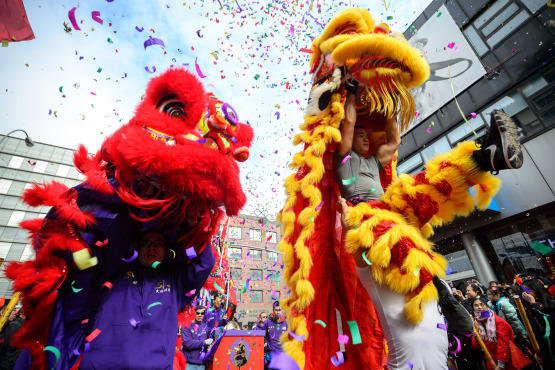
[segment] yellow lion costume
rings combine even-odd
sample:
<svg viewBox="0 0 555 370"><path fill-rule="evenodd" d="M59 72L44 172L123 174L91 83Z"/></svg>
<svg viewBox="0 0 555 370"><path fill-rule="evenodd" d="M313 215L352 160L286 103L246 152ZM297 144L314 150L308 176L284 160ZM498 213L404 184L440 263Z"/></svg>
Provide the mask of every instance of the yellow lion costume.
<svg viewBox="0 0 555 370"><path fill-rule="evenodd" d="M406 130L414 115L414 101L408 90L425 82L429 74L429 66L420 52L409 45L402 35L391 32L386 24L375 25L369 11L353 7L339 13L313 42L311 66L313 84L301 133L294 140L294 144L303 144L305 148L294 156L291 165L297 171L285 181L287 200L277 219L282 223L284 234L279 247L285 256L284 278L292 294L281 302L287 313L290 331L305 338L301 341L286 333L281 338L284 349L302 369L331 368L342 361L349 369L382 369L385 365L384 336L389 350L388 368L444 368L447 351L447 334L436 325L445 321L435 305L438 295L431 278L444 275L447 264L444 258L433 251L433 244L426 239L433 234L433 227L452 221L455 216L468 214L476 207L485 209L501 183L472 157L479 147L475 142L463 142L451 151L436 157L427 163L424 171L412 177L405 174L396 177L395 169L396 159L379 174L384 193L380 200L351 206L346 216L347 230L343 230L336 207L339 191L332 164L333 153L341 139L340 126L344 118L345 80L352 77L361 84L357 94L357 125L363 125L369 133L372 147L378 147L385 139L383 130L385 119L397 119L402 131ZM419 349L418 338L429 343ZM347 344L340 338L350 333ZM477 190L473 196L468 189L473 187ZM441 357L431 362L427 357ZM521 150L517 139L514 148Z"/></svg>

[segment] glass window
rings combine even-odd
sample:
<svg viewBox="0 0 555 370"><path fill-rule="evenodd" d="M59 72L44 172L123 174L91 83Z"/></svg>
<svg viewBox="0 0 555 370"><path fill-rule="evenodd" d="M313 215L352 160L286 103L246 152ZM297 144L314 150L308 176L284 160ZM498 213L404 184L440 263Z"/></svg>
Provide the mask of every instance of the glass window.
<svg viewBox="0 0 555 370"><path fill-rule="evenodd" d="M236 280L240 280L242 277L242 269L240 268L231 268L231 278Z"/></svg>
<svg viewBox="0 0 555 370"><path fill-rule="evenodd" d="M464 32L468 40L469 40L475 51L480 57L487 53L489 49L488 47L481 38L473 26L469 26Z"/></svg>
<svg viewBox="0 0 555 370"><path fill-rule="evenodd" d="M238 240L242 239L242 231L241 227L233 226L229 228L229 235L228 233L229 238L233 239Z"/></svg>
<svg viewBox="0 0 555 370"><path fill-rule="evenodd" d="M473 129L476 133L480 129L486 125L481 115L477 115L476 118L469 120L470 125L465 122L461 124L447 135L448 138L452 145L454 145L461 140L473 132Z"/></svg>
<svg viewBox="0 0 555 370"><path fill-rule="evenodd" d="M25 183L23 182L13 182L8 192L8 194L17 196L21 196L25 186Z"/></svg>
<svg viewBox="0 0 555 370"><path fill-rule="evenodd" d="M458 251L444 255L444 256L448 262L449 266L451 267L452 271L451 273L456 273L470 270L474 270L468 256L465 249Z"/></svg>
<svg viewBox="0 0 555 370"><path fill-rule="evenodd" d="M503 40L507 36L511 33L530 16L528 14L525 10L522 10L501 28L490 37L487 40L488 44L493 47Z"/></svg>
<svg viewBox="0 0 555 370"><path fill-rule="evenodd" d="M229 247L228 250L228 255L233 258L241 258L242 256L242 252L241 248L233 247Z"/></svg>
<svg viewBox="0 0 555 370"><path fill-rule="evenodd" d="M451 150L451 148L446 138L442 137L431 145L426 148L421 152L422 156L425 162L431 159L437 155L440 154L447 152Z"/></svg>
<svg viewBox="0 0 555 370"><path fill-rule="evenodd" d="M55 147L51 159L54 162L63 162L63 158L65 153L65 150L61 148L59 148Z"/></svg>
<svg viewBox="0 0 555 370"><path fill-rule="evenodd" d="M509 0L499 0L494 3L477 18L476 19L473 23L477 28L479 28L486 24L489 20L509 2Z"/></svg>
<svg viewBox="0 0 555 370"><path fill-rule="evenodd" d="M270 297L272 301L276 301L280 299L280 292L278 291L272 290L268 292L268 296Z"/></svg>
<svg viewBox="0 0 555 370"><path fill-rule="evenodd" d="M7 226L18 227L20 222L24 219L25 215L25 212L21 211L13 211L7 224Z"/></svg>
<svg viewBox="0 0 555 370"><path fill-rule="evenodd" d="M24 249L22 255L20 259L21 262L34 259L35 255L35 252L33 248L30 244L27 244Z"/></svg>
<svg viewBox="0 0 555 370"><path fill-rule="evenodd" d="M70 167L66 165L59 165L56 172L56 176L63 177L67 177L70 169Z"/></svg>
<svg viewBox="0 0 555 370"><path fill-rule="evenodd" d="M7 262L8 261L19 261L25 247L25 244L21 244L13 243L6 257Z"/></svg>
<svg viewBox="0 0 555 370"><path fill-rule="evenodd" d="M277 281L278 279L278 275L276 271L268 270L266 275L265 280L273 281Z"/></svg>
<svg viewBox="0 0 555 370"><path fill-rule="evenodd" d="M12 184L12 180L4 179L0 179L0 194L7 194Z"/></svg>
<svg viewBox="0 0 555 370"><path fill-rule="evenodd" d="M514 91L507 95L485 109L482 113L487 116L495 109L501 109L513 119L517 125L522 138L526 137L539 131L542 129L542 125L537 118L529 108L526 102L518 91Z"/></svg>
<svg viewBox="0 0 555 370"><path fill-rule="evenodd" d="M262 303L263 301L263 291L261 290L251 290L250 293L250 302L253 303Z"/></svg>
<svg viewBox="0 0 555 370"><path fill-rule="evenodd" d="M277 252L267 251L267 261L272 262L277 262L278 260L278 256Z"/></svg>
<svg viewBox="0 0 555 370"><path fill-rule="evenodd" d="M11 295L9 291L10 291L10 284L9 280L5 279L0 279L0 296L7 296Z"/></svg>
<svg viewBox="0 0 555 370"><path fill-rule="evenodd" d="M12 156L8 165L8 167L16 169L18 169L20 168L22 163L23 163L24 158L17 156Z"/></svg>
<svg viewBox="0 0 555 370"><path fill-rule="evenodd" d="M526 83L521 87L523 95L527 97L529 97L533 95L545 87L549 85L548 81L546 80L544 76L539 76L539 77L532 80Z"/></svg>
<svg viewBox="0 0 555 370"><path fill-rule="evenodd" d="M250 229L249 232L249 236L251 241L261 241L261 230L257 229Z"/></svg>
<svg viewBox="0 0 555 370"><path fill-rule="evenodd" d="M252 260L256 260L258 261L262 260L262 250L252 249L248 251L250 255Z"/></svg>
<svg viewBox="0 0 555 370"><path fill-rule="evenodd" d="M12 244L13 243L0 242L0 258L1 258L5 259Z"/></svg>
<svg viewBox="0 0 555 370"><path fill-rule="evenodd" d="M533 13L542 7L547 2L544 0L521 0L522 3Z"/></svg>
<svg viewBox="0 0 555 370"><path fill-rule="evenodd" d="M520 8L514 3L512 3L507 7L482 29L482 33L487 37L500 26L512 15Z"/></svg>
<svg viewBox="0 0 555 370"><path fill-rule="evenodd" d="M538 109L539 115L543 119L544 123L550 126L555 125L555 102L554 98L555 94L555 86L551 86L549 89L535 96L532 100L533 105Z"/></svg>
<svg viewBox="0 0 555 370"><path fill-rule="evenodd" d="M44 161L39 161L41 160L32 163L36 163L33 166L33 172L38 173L44 173L47 165L48 165L48 163Z"/></svg>
<svg viewBox="0 0 555 370"><path fill-rule="evenodd" d="M272 231L271 231L267 233L268 237L267 236L267 241L269 241L271 243L277 243L277 233Z"/></svg>
<svg viewBox="0 0 555 370"><path fill-rule="evenodd" d="M263 279L262 270L260 269L251 269L250 272L250 279L253 280L261 280Z"/></svg>
<svg viewBox="0 0 555 370"><path fill-rule="evenodd" d="M418 153L414 155L405 160L400 164L397 166L397 170L398 174L410 172L412 169L418 166L423 164L423 163L422 159L419 153Z"/></svg>

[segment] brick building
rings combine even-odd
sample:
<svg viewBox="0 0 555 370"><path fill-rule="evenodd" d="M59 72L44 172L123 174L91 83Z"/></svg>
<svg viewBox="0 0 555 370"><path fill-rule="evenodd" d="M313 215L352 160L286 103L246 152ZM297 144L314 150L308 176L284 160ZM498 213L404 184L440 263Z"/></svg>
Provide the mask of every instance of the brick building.
<svg viewBox="0 0 555 370"><path fill-rule="evenodd" d="M256 316L261 312L271 312L273 302L285 296L286 292L281 275L283 264L283 254L277 251L277 246L281 238L279 225L275 222L249 215L240 215L229 220L226 245L232 279L236 291L238 303L237 311L239 320L243 327L248 326L256 321ZM249 278L249 285L245 291L245 284Z"/></svg>

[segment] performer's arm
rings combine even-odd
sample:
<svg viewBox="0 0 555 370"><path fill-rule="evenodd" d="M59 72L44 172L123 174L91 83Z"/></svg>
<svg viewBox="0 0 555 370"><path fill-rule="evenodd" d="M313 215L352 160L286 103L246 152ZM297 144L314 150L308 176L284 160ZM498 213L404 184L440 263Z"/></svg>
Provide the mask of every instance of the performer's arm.
<svg viewBox="0 0 555 370"><path fill-rule="evenodd" d="M354 80L349 80L345 82L345 87L347 91L347 97L345 103L345 118L342 124L340 129L342 138L338 146L338 154L342 156L348 153L351 149L353 140L354 128L356 121L356 113L355 102L356 90L358 86L358 82Z"/></svg>
<svg viewBox="0 0 555 370"><path fill-rule="evenodd" d="M183 350L190 350L201 349L203 344L206 338L206 333L207 332L203 331L200 336L196 335L193 335L190 330L190 328L185 328L182 333L183 345Z"/></svg>
<svg viewBox="0 0 555 370"><path fill-rule="evenodd" d="M215 263L215 259L210 246L209 245L204 248L202 253L183 266L181 266L176 270L177 274L177 281L179 286L178 297L180 304L180 308L189 303L194 297L194 295L186 296L186 293L194 289L198 292L202 287L206 281Z"/></svg>
<svg viewBox="0 0 555 370"><path fill-rule="evenodd" d="M376 156L379 161L383 167L387 166L391 161L395 153L401 142L400 131L397 123L395 119L388 119L386 125L386 132L387 142L379 147L377 151Z"/></svg>

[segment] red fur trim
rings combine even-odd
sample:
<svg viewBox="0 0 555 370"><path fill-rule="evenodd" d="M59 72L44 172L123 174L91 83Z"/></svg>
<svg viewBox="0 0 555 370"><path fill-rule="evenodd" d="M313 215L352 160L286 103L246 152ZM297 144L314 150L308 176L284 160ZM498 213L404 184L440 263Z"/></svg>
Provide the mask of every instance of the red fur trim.
<svg viewBox="0 0 555 370"><path fill-rule="evenodd" d="M428 284L432 283L433 275L426 270L425 268L421 268L420 271L420 283L418 287L411 293L411 297L413 297L420 293L424 287Z"/></svg>
<svg viewBox="0 0 555 370"><path fill-rule="evenodd" d="M76 190L67 188L65 185L55 181L48 184L33 184L33 188L26 190L23 195L23 200L30 205L34 207L41 205L46 205L54 207L56 212L61 219L71 222L79 227L85 227L91 224L95 223L94 216L81 211L78 207L76 202L77 196Z"/></svg>
<svg viewBox="0 0 555 370"><path fill-rule="evenodd" d="M43 218L37 218L35 219L25 220L21 222L20 222L19 226L24 229L28 231L30 235L29 236L36 250L37 246L35 242L43 222Z"/></svg>
<svg viewBox="0 0 555 370"><path fill-rule="evenodd" d="M410 238L406 237L402 237L391 249L391 262L398 266L400 268L403 264L411 249L416 247ZM403 270L399 270L404 274L405 273Z"/></svg>
<svg viewBox="0 0 555 370"><path fill-rule="evenodd" d="M93 156L90 157L84 145L80 145L78 149L74 154L74 164L77 169L87 177L86 183L99 192L105 194L110 195L114 193L114 189L110 184L107 179L105 166L103 165L100 152Z"/></svg>
<svg viewBox="0 0 555 370"><path fill-rule="evenodd" d="M430 196L422 193L417 193L415 198L410 197L406 194L403 195L403 200L405 200L410 208L412 208L414 215L418 218L419 226L420 228L425 224L438 212L439 206Z"/></svg>

